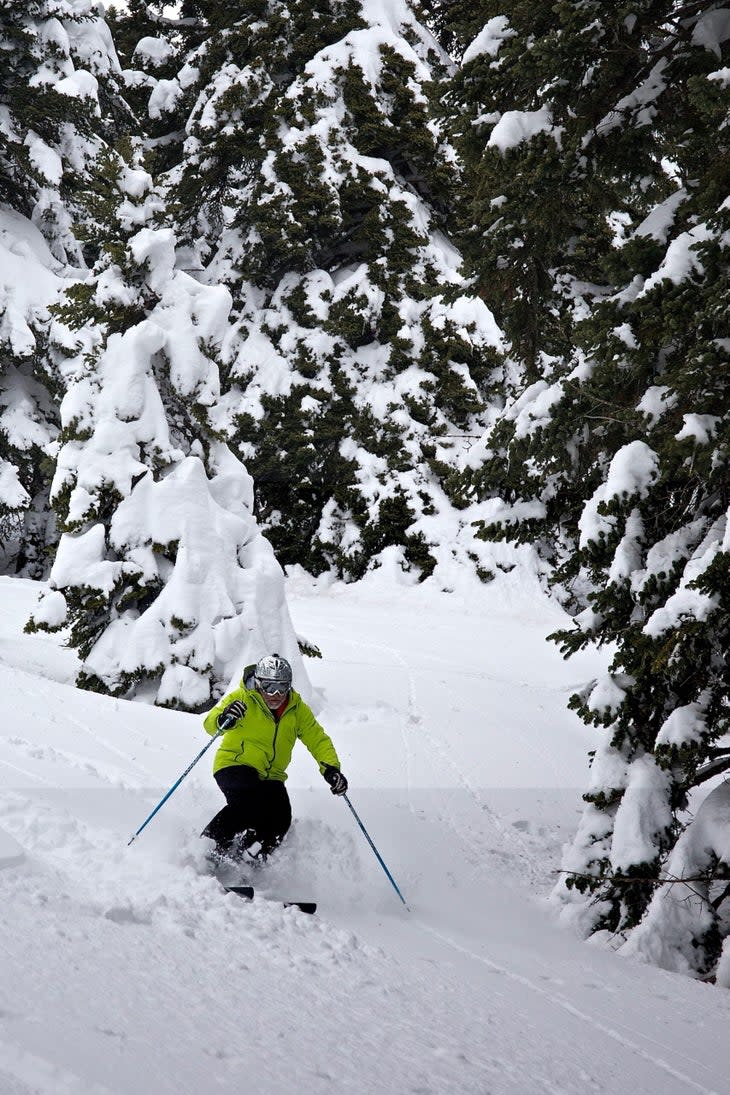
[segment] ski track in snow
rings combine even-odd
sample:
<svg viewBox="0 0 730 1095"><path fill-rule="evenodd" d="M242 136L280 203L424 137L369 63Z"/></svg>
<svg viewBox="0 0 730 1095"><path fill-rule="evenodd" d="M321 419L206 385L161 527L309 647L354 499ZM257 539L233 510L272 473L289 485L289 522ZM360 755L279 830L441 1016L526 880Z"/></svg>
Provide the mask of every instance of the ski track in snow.
<svg viewBox="0 0 730 1095"><path fill-rule="evenodd" d="M143 782L129 782L128 775L123 785L130 788L147 787L151 773L149 768L141 765L127 750L122 750L112 742L104 739L103 748L123 761L127 767L131 765L139 772ZM98 748L99 742L98 734L93 729L82 722L71 712L64 712L64 723L72 726L84 736L92 740ZM48 685L42 682L37 686L40 694L46 696L49 703L53 706L55 702L55 698ZM111 783L122 776L123 769L115 769L107 764L106 769L107 773L115 773L102 778L108 778ZM132 733L139 741L144 741L144 736L138 732L131 719L125 728L126 733ZM95 772L101 776L101 771L97 768Z"/></svg>
<svg viewBox="0 0 730 1095"><path fill-rule="evenodd" d="M10 762L0 758L0 765L11 771L16 772L20 775L51 787L56 786L53 782L28 769L23 768Z"/></svg>
<svg viewBox="0 0 730 1095"><path fill-rule="evenodd" d="M94 1082L90 1084L78 1074L70 1072L34 1054L19 1049L17 1045L5 1039L0 1039L0 1089L4 1095L23 1095L27 1092L52 1092L56 1095L78 1095L83 1092L87 1095L114 1095L113 1090L107 1086ZM17 1082L17 1088L13 1082Z"/></svg>
<svg viewBox="0 0 730 1095"><path fill-rule="evenodd" d="M472 800L479 813L480 827L486 821L496 832L500 841L513 849L522 869L528 871L531 882L536 883L541 875L534 862L534 854L516 830L508 831L493 811L445 749L437 734L429 729L427 717L419 704L414 670L411 663L398 648L381 642L366 642L338 635L339 641L358 648L373 650L384 656L385 663L392 661L402 666L406 673L408 682L407 716L398 723L404 750L407 789L411 813L419 814L412 801L412 778L413 760L416 750L410 741L419 737L427 743L431 752L446 769L450 771ZM443 819L457 838L470 852L474 870L484 869L485 847L470 838L463 826L451 813L444 812Z"/></svg>
<svg viewBox="0 0 730 1095"><path fill-rule="evenodd" d="M421 922L417 922L420 929L462 954L481 963L489 969L525 987L589 1025L600 1034L604 1034L662 1071L703 1095L722 1095L717 1089L707 1087L671 1066L662 1058L656 1056L640 1046L637 1042L576 1007L567 1000L543 988L530 979L520 975L474 951L467 948L431 926ZM705 1068L704 1063L692 1057L692 1064L700 1068ZM654 1040L656 1044L666 1049L665 1045Z"/></svg>

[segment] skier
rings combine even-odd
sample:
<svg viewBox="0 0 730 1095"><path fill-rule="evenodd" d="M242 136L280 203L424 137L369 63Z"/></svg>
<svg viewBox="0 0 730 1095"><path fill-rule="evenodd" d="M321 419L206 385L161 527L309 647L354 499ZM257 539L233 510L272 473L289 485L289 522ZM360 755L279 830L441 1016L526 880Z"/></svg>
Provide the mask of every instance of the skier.
<svg viewBox="0 0 730 1095"><path fill-rule="evenodd" d="M345 794L348 786L332 741L317 721L309 707L292 687L292 671L289 662L276 652L245 668L240 687L228 694L205 716L204 727L211 736L221 729L225 730L214 761L214 777L226 799L226 804L210 822L202 834L216 842L211 859L219 863L222 857L236 857L246 853L261 862L279 845L291 825L291 805L285 786L286 773L297 738L301 739L319 765L321 773L335 795Z"/></svg>

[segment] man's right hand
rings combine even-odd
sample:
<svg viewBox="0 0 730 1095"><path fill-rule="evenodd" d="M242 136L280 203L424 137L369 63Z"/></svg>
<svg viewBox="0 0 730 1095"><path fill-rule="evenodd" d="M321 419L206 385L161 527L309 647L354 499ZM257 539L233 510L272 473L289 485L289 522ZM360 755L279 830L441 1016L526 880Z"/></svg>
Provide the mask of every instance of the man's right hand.
<svg viewBox="0 0 730 1095"><path fill-rule="evenodd" d="M246 705L243 701L237 700L227 706L219 715L217 719L217 726L219 730L226 730L230 729L241 719L245 716L247 709Z"/></svg>

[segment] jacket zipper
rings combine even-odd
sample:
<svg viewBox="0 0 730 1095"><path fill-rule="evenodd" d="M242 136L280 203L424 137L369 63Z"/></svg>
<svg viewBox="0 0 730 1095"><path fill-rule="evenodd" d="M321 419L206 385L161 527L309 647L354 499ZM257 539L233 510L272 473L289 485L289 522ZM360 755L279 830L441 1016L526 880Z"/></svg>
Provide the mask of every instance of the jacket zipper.
<svg viewBox="0 0 730 1095"><path fill-rule="evenodd" d="M275 729L272 744L272 757L266 771L266 776L269 775L275 759L276 742L278 734L279 725L280 719L278 722L273 715L271 716L275 724Z"/></svg>
<svg viewBox="0 0 730 1095"><path fill-rule="evenodd" d="M269 708L266 705L266 712L275 724L275 729L272 741L272 756L265 773L265 778L269 775L275 759L276 743L278 734L280 719L278 721Z"/></svg>
<svg viewBox="0 0 730 1095"><path fill-rule="evenodd" d="M269 708L264 704L263 704L266 714L275 722L275 729L272 741L272 754L271 759L265 771L264 778L265 778L269 775L275 759L276 742L280 723L283 716L289 708L288 704L279 720L277 721Z"/></svg>

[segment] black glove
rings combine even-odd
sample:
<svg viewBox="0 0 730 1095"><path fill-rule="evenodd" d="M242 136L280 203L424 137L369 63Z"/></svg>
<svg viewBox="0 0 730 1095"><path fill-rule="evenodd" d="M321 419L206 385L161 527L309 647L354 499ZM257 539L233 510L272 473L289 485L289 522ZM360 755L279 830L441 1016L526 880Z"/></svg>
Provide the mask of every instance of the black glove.
<svg viewBox="0 0 730 1095"><path fill-rule="evenodd" d="M240 700L236 700L230 704L221 712L217 718L217 726L219 730L227 730L232 728L236 722L243 718L246 714L247 708L246 704Z"/></svg>
<svg viewBox="0 0 730 1095"><path fill-rule="evenodd" d="M329 785L333 795L341 795L346 793L348 789L348 782L346 778L337 767L327 765L323 771L323 777Z"/></svg>

